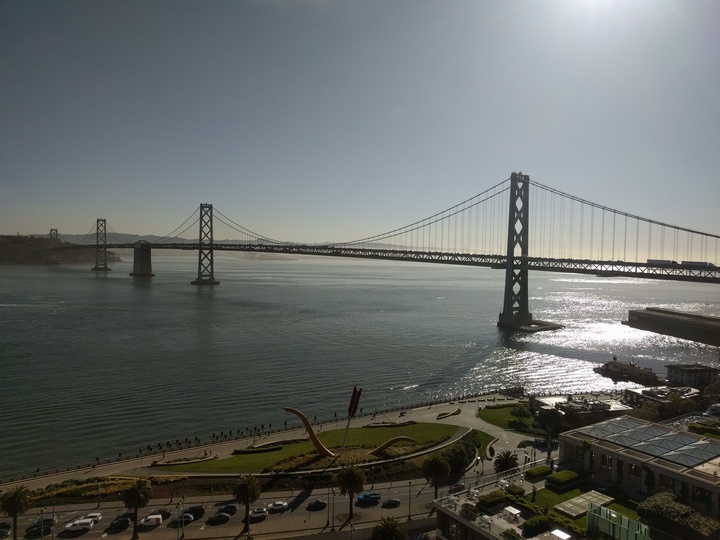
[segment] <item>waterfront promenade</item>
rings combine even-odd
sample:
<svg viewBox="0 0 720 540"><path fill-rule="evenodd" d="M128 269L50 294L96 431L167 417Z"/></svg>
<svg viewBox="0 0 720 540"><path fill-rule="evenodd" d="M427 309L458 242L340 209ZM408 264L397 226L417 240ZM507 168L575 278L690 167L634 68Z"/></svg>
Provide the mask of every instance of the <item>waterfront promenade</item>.
<svg viewBox="0 0 720 540"><path fill-rule="evenodd" d="M253 527L253 535L265 538L298 537L323 533L330 540L337 538L364 537L362 530L371 530L381 515L391 515L405 521L420 533L434 528L434 515L432 509L433 488L422 478L413 481L377 484L368 483L367 487L381 492L383 498L400 498L403 502L400 508L392 509L371 509L358 511L353 527L357 532L349 530L349 525L340 522L346 514L349 501L338 493L331 494L329 489L264 493L258 504L263 505L275 500L293 501L292 511L280 521L273 516ZM501 403L516 403L517 399L498 394L410 408L376 415L361 416L352 420L351 427L360 427L369 423L394 420L449 424L458 426L458 431L445 446L472 429L483 431L496 439L493 445L496 453L505 450L518 451L520 465L531 458L529 449L518 449L518 444L529 435L502 429L478 419L476 415L479 406ZM157 474L172 474L169 470L149 467L149 463L212 455L221 459L230 457L235 448L249 446L254 441L250 438L229 440L187 449L150 455L68 471L28 478L11 483L0 484L0 490L5 490L16 484L23 484L31 489L37 489L69 479L114 476L148 477ZM110 519L123 510L119 502L104 502L98 505L96 501L81 505L62 505L54 509L61 515L61 524L97 507ZM466 484L489 489L494 488L494 477L491 463L484 466L476 463L465 472ZM185 538L223 538L229 534L228 528L198 527L185 529ZM308 437L303 427L290 431L267 433L254 442L265 444L295 438ZM211 515L213 507L233 498L230 494L217 493L211 496L186 498L184 505L203 503ZM308 512L304 510L306 503L316 498L323 498L332 504L332 511ZM171 540L177 536L176 529L162 528L151 533L153 540ZM147 509L176 506L179 500L166 497L152 500ZM345 422L338 421L314 426L316 432L344 427ZM233 539L237 536L239 519L235 518ZM27 514L33 518L38 514L39 509L33 509ZM87 537L95 536L96 531L91 531ZM448 493L445 487L438 494ZM123 538L124 532L113 536ZM237 472L225 476L237 476ZM208 476L223 476L214 473ZM29 516L22 523L29 522Z"/></svg>

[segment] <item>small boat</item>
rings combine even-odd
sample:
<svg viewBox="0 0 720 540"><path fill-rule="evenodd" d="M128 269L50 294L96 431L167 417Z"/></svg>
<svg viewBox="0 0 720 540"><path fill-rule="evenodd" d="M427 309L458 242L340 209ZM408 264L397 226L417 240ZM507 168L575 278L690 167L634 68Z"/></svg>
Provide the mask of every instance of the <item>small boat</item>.
<svg viewBox="0 0 720 540"><path fill-rule="evenodd" d="M648 385L656 385L663 384L664 381L650 368L639 366L633 359L629 362L622 362L618 361L616 356L613 356L613 360L595 368L594 371L599 374L610 378L614 380L626 380Z"/></svg>

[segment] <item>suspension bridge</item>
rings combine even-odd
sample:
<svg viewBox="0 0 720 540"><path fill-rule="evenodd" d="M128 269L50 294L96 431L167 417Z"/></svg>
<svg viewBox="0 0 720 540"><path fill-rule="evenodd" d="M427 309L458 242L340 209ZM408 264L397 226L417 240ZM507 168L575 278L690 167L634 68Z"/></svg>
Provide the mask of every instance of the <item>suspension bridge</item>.
<svg viewBox="0 0 720 540"><path fill-rule="evenodd" d="M98 218L92 234L78 244L58 246L56 250L87 248L94 245L96 256L94 271L108 271L107 249L134 248L133 277L152 277L151 251L155 249L193 250L198 252L198 273L194 285L214 285L220 283L215 277L213 252L234 251L379 259L490 267L505 270L505 294L498 326L534 331L558 327L550 323L533 320L528 303L528 274L530 270L711 283L720 283L720 236L645 218L588 201L530 180L528 175L513 172L509 178L458 204L424 219L384 233L355 240L328 244L305 244L274 239L256 233L240 225L209 204L204 204L171 233L153 242L130 242L114 231L108 234L106 219ZM57 229L52 229L49 236L59 239ZM196 232L197 240L186 240Z"/></svg>

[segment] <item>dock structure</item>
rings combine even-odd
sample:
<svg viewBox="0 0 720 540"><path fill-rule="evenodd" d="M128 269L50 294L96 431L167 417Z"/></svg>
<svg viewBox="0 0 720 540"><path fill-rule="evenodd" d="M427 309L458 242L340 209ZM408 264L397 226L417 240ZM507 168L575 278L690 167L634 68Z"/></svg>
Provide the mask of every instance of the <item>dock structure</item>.
<svg viewBox="0 0 720 540"><path fill-rule="evenodd" d="M720 347L720 317L709 316L673 310L654 308L647 308L643 310L629 310L627 322L622 320L622 324L635 328L671 336Z"/></svg>

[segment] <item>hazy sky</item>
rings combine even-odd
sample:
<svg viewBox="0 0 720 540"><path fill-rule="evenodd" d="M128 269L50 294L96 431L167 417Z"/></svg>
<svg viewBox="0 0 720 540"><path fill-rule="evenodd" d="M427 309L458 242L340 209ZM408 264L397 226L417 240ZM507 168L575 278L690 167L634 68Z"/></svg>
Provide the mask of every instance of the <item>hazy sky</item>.
<svg viewBox="0 0 720 540"><path fill-rule="evenodd" d="M0 1L0 233L87 233L101 216L118 232L166 235L205 201L242 225L270 237L304 242L351 240L412 223L471 197L519 170L546 185L613 208L712 233L720 233L720 2L713 0L442 1L438 0L132 1Z"/></svg>

